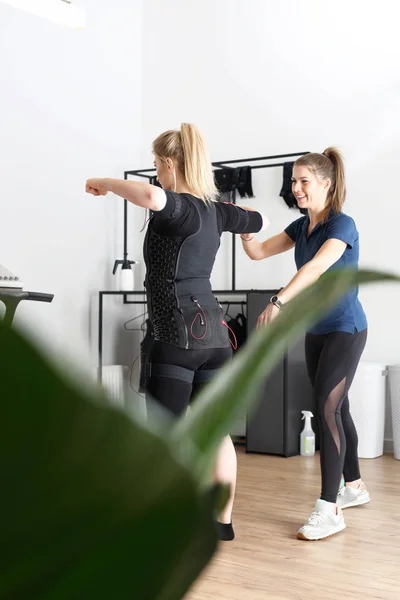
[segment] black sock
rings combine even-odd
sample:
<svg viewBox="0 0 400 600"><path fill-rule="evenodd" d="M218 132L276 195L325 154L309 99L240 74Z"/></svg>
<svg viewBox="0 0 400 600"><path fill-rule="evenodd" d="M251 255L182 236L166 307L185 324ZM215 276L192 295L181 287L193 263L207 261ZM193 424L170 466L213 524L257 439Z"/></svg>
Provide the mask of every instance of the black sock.
<svg viewBox="0 0 400 600"><path fill-rule="evenodd" d="M232 525L232 523L226 524L222 523L218 521L215 521L216 530L218 535L219 539L223 541L229 541L233 540L235 536L234 531Z"/></svg>

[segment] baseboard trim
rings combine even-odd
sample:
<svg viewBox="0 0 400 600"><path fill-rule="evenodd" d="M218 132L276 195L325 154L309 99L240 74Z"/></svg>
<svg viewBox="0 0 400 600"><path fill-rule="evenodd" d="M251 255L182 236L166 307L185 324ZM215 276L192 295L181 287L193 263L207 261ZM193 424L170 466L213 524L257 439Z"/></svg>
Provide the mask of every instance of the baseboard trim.
<svg viewBox="0 0 400 600"><path fill-rule="evenodd" d="M392 455L394 450L393 447L393 440L384 439L384 452L387 453L392 453Z"/></svg>

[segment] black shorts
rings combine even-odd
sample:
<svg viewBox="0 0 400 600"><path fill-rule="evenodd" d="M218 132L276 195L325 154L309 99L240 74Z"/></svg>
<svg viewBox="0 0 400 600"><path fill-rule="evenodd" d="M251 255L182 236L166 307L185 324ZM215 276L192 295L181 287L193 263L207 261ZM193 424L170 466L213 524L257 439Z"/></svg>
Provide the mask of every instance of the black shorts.
<svg viewBox="0 0 400 600"><path fill-rule="evenodd" d="M154 341L150 349L147 359L146 397L154 400L176 416L180 416L186 409L196 395L211 379L225 363L232 358L232 348L211 348L195 350L183 349L164 342Z"/></svg>

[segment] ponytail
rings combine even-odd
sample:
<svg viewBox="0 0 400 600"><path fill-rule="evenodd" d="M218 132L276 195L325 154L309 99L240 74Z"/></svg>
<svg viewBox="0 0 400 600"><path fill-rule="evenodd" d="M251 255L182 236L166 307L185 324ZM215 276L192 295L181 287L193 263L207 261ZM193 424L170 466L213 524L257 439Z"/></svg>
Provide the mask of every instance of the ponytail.
<svg viewBox="0 0 400 600"><path fill-rule="evenodd" d="M202 135L196 126L186 123L182 123L180 131L182 143L184 162L184 175L189 188L193 191L193 194L207 202L214 201L217 195L217 191L214 180L211 163L205 141Z"/></svg>
<svg viewBox="0 0 400 600"><path fill-rule="evenodd" d="M186 123L182 123L180 131L170 130L163 133L153 142L153 152L162 159L173 158L177 161L177 167L185 179L187 185L193 195L201 199L206 203L215 201L217 197L217 191L214 180L211 162L208 153L204 138L196 126Z"/></svg>
<svg viewBox="0 0 400 600"><path fill-rule="evenodd" d="M334 210L335 214L341 212L344 203L346 198L346 191L345 174L343 157L340 151L334 147L328 147L323 153L333 163L334 177L328 195L329 206Z"/></svg>

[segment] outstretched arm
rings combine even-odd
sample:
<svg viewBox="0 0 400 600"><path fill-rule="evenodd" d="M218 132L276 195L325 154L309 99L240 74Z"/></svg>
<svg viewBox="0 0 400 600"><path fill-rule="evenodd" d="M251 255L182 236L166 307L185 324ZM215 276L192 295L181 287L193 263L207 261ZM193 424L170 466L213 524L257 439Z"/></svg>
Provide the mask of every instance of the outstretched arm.
<svg viewBox="0 0 400 600"><path fill-rule="evenodd" d="M147 208L153 211L160 211L165 207L166 201L166 195L163 189L147 183L107 178L91 178L86 181L86 192L96 196L105 195L109 192L113 193L140 207Z"/></svg>
<svg viewBox="0 0 400 600"><path fill-rule="evenodd" d="M295 243L284 231L262 242L258 241L251 235L241 235L242 245L247 255L253 260L261 260L287 251L295 246Z"/></svg>
<svg viewBox="0 0 400 600"><path fill-rule="evenodd" d="M267 217L258 211L252 208L235 205L231 203L217 202L215 204L217 212L220 234L224 231L239 234L247 234L252 235L253 232L258 232L266 229L269 225L269 221Z"/></svg>

